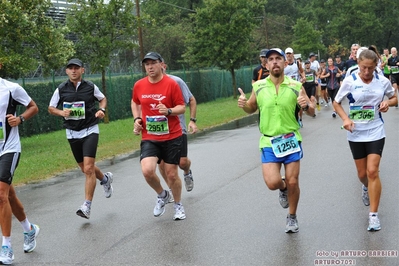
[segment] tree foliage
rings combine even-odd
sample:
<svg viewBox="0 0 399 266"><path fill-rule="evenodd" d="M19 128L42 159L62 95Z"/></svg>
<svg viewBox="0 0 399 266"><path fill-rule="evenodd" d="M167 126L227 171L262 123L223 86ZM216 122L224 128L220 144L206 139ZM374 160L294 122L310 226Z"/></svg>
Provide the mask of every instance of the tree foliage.
<svg viewBox="0 0 399 266"><path fill-rule="evenodd" d="M75 44L77 52L76 55L89 64L93 71L100 71L102 76L102 91L106 96L106 68L110 65L111 59L114 55L119 56L126 50L131 49L137 46L134 36L137 32L136 16L134 14L134 4L129 0L111 0L107 3L103 0L77 0L71 11L67 17L67 25L77 37L78 41ZM106 111L105 122L109 122L108 113Z"/></svg>
<svg viewBox="0 0 399 266"><path fill-rule="evenodd" d="M67 16L67 25L71 32L77 36L77 42L75 43L76 51L76 55L88 63L93 71L101 71L108 67L112 56L126 49L132 49L137 46L135 41L137 38L137 28L136 17L134 14L134 4L129 0L111 0L107 3L103 0L77 0Z"/></svg>
<svg viewBox="0 0 399 266"><path fill-rule="evenodd" d="M45 15L51 4L50 0L25 0L15 1L1 0L0 19L0 44L1 42L0 51L0 76L6 78L12 78L16 79L34 70L40 65L45 74L49 73L51 69L56 69L65 64L67 58L72 55L74 51L72 43L64 38L67 28L55 24L55 22L49 17Z"/></svg>
<svg viewBox="0 0 399 266"><path fill-rule="evenodd" d="M187 32L191 32L192 22L189 14L195 13L195 9L202 5L202 0L175 0L165 1L147 0L142 2L141 7L141 12L142 20L146 22L143 25L143 40L145 52L154 51L160 53L168 64L168 69L181 69L182 55L185 51L186 48L185 43Z"/></svg>
<svg viewBox="0 0 399 266"><path fill-rule="evenodd" d="M204 8L199 8L194 16L194 30L187 37L187 51L184 56L187 61L192 65L200 67L207 66L216 66L222 69L227 70L231 73L233 81L233 94L236 99L237 89L234 70L240 68L250 55L251 43L251 34L256 25L256 21L254 15L265 3L261 1L231 0L204 0Z"/></svg>

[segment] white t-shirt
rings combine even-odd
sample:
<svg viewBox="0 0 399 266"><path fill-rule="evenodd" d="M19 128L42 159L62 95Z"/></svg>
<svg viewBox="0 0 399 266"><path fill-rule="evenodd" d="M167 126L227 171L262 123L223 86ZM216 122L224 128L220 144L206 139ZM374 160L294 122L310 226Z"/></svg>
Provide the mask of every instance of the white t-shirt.
<svg viewBox="0 0 399 266"><path fill-rule="evenodd" d="M375 73L372 80L369 84L365 84L356 72L351 75L346 76L335 98L336 102L341 103L345 97L347 97L350 105L349 116L351 120L355 122L354 129L352 133L348 131L347 136L347 140L355 142L374 141L385 137L385 133L383 125L382 115L379 111L379 104L383 101L385 96L391 98L395 93L390 81L382 75Z"/></svg>
<svg viewBox="0 0 399 266"><path fill-rule="evenodd" d="M300 80L300 75L298 65L296 60L293 60L295 61L291 64L287 64L287 65L284 69L284 74L289 77L295 80Z"/></svg>
<svg viewBox="0 0 399 266"><path fill-rule="evenodd" d="M317 74L319 67L320 69L320 65L318 61L316 60L315 59L312 63L309 59L310 63L310 68L316 71Z"/></svg>
<svg viewBox="0 0 399 266"><path fill-rule="evenodd" d="M32 100L25 90L18 84L0 78L0 120L1 124L0 143L0 156L7 153L21 152L21 147L18 129L18 126L12 127L8 124L6 120L7 110L11 111L14 116L16 115L16 105L20 105L27 106Z"/></svg>

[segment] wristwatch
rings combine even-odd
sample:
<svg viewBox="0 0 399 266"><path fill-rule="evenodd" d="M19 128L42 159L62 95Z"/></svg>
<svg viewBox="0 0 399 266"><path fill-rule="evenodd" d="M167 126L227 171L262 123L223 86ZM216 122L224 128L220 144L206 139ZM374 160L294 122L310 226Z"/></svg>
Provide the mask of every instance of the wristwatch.
<svg viewBox="0 0 399 266"><path fill-rule="evenodd" d="M190 121L193 121L195 124L197 121L197 119L195 118L190 118Z"/></svg>
<svg viewBox="0 0 399 266"><path fill-rule="evenodd" d="M167 116L171 114L172 114L172 109L168 108L168 111Z"/></svg>
<svg viewBox="0 0 399 266"><path fill-rule="evenodd" d="M99 108L99 110L103 112L105 115L106 109L104 108Z"/></svg>
<svg viewBox="0 0 399 266"><path fill-rule="evenodd" d="M309 104L307 104L305 108L302 108L303 111L307 111L309 108Z"/></svg>
<svg viewBox="0 0 399 266"><path fill-rule="evenodd" d="M25 120L25 118L21 115L19 116L21 123L22 124Z"/></svg>

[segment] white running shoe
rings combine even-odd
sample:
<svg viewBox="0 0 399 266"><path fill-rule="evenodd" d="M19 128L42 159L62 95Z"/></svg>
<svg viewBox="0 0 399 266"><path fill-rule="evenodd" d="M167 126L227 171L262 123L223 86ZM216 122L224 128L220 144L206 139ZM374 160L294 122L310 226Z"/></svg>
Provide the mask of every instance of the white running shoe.
<svg viewBox="0 0 399 266"><path fill-rule="evenodd" d="M14 256L12 247L4 246L2 246L0 254L0 264L7 265L13 264L12 263L14 259Z"/></svg>
<svg viewBox="0 0 399 266"><path fill-rule="evenodd" d="M90 214L91 208L88 206L84 204L76 211L76 213L77 215L83 218L89 219L90 218Z"/></svg>
<svg viewBox="0 0 399 266"><path fill-rule="evenodd" d="M25 253L29 253L33 251L35 249L36 245L36 238L38 235L40 231L39 225L31 224L31 230L28 232L24 232L24 251Z"/></svg>
<svg viewBox="0 0 399 266"><path fill-rule="evenodd" d="M183 205L181 204L174 204L175 213L173 217L173 220L184 220L186 217Z"/></svg>
<svg viewBox="0 0 399 266"><path fill-rule="evenodd" d="M296 216L295 218L291 218L289 214L287 216L286 223L286 227L285 232L288 233L297 233L299 230L298 222Z"/></svg>
<svg viewBox="0 0 399 266"><path fill-rule="evenodd" d="M194 187L194 183L191 169L188 174L184 174L184 178L186 190L189 192L192 191L193 187Z"/></svg>
<svg viewBox="0 0 399 266"><path fill-rule="evenodd" d="M166 194L165 198L157 197L156 205L155 206L153 212L155 217L158 217L164 214L165 210L165 206L168 202L169 204L170 197L170 193L166 190L165 189Z"/></svg>
<svg viewBox="0 0 399 266"><path fill-rule="evenodd" d="M107 182L103 184L102 182L100 183L103 187L105 196L106 198L110 198L112 196L113 192L112 181L113 183L113 174L110 172L108 172L104 174L107 178Z"/></svg>
<svg viewBox="0 0 399 266"><path fill-rule="evenodd" d="M381 229L380 221L378 217L379 216L374 214L370 216L369 217L369 225L367 229L369 231L377 231Z"/></svg>
<svg viewBox="0 0 399 266"><path fill-rule="evenodd" d="M279 190L279 200L280 204L283 208L287 208L289 207L288 196L288 192L287 187L286 189L282 191L283 190ZM285 183L285 176L282 176L282 179Z"/></svg>
<svg viewBox="0 0 399 266"><path fill-rule="evenodd" d="M368 191L368 190L363 184L362 187L362 199L365 206L369 206L370 204L369 196Z"/></svg>

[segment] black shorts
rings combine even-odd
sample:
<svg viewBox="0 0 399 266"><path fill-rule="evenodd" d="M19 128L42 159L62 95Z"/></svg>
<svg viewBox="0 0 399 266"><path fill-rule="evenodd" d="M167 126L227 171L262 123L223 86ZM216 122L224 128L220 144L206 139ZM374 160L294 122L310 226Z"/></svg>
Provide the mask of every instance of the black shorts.
<svg viewBox="0 0 399 266"><path fill-rule="evenodd" d="M316 94L316 85L313 85L309 86L304 86L304 88L309 99L310 98L312 97L310 96L315 96Z"/></svg>
<svg viewBox="0 0 399 266"><path fill-rule="evenodd" d="M325 85L321 85L321 90L326 90L327 88L327 86Z"/></svg>
<svg viewBox="0 0 399 266"><path fill-rule="evenodd" d="M145 140L141 141L141 148L140 161L145 158L150 157L158 157L158 164L163 160L165 163L179 165L180 161L182 146L183 137L179 135L179 137L171 140L165 141L157 141Z"/></svg>
<svg viewBox="0 0 399 266"><path fill-rule="evenodd" d="M83 162L83 157L88 157L95 158L99 139L99 134L95 133L93 133L81 139L68 139L72 152L77 163L79 163Z"/></svg>
<svg viewBox="0 0 399 266"><path fill-rule="evenodd" d="M394 83L398 84L399 76L399 75L394 74L396 75L391 75L391 84L396 84Z"/></svg>
<svg viewBox="0 0 399 266"><path fill-rule="evenodd" d="M7 185L11 185L14 174L14 172L18 165L20 156L20 153L16 152L14 153L6 153L1 156L0 157L0 181L9 184Z"/></svg>
<svg viewBox="0 0 399 266"><path fill-rule="evenodd" d="M365 158L370 154L377 154L381 156L382 156L383 148L384 148L385 138L382 138L382 139L374 141L368 142L355 142L349 141L348 140L351 151L352 151L353 159L358 160L356 159L361 159Z"/></svg>

